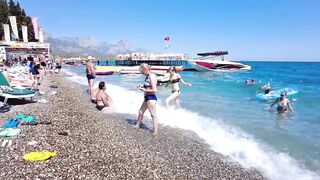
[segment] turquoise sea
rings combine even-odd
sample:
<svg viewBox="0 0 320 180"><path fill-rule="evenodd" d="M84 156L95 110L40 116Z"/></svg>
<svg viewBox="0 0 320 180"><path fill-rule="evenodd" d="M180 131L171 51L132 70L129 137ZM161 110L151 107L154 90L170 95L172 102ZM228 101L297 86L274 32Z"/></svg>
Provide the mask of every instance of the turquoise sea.
<svg viewBox="0 0 320 180"><path fill-rule="evenodd" d="M164 99L172 93L170 87L159 86L158 94L160 99L158 111L161 124L173 127L191 130L195 132L209 144L213 150L229 156L234 160L246 167L255 167L268 178L273 179L320 179L320 79L320 63L304 62L242 62L252 66L252 70L247 72L218 73L214 72L180 72L184 80L192 83L192 87L187 87L180 84L182 93L180 98L183 109L178 110L173 107L169 109L163 108ZM134 88L145 79L142 75L125 75L115 74L110 76L99 76L96 82L105 80L108 84L107 90L115 100L113 111L117 113L129 113L136 114L142 101L142 93ZM272 102L258 100L255 96L258 87L268 82L275 90L287 87L298 89L299 93L289 98L295 111L286 115L278 115L275 108L265 111L265 107ZM65 66L63 71L69 73L69 80L86 85L84 66ZM244 84L245 79L256 79L256 85L248 85Z"/></svg>

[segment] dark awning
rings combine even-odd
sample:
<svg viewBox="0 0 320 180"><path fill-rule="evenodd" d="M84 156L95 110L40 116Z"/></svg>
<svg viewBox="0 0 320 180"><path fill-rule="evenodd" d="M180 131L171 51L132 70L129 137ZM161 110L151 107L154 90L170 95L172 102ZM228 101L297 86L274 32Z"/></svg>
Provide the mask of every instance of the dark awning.
<svg viewBox="0 0 320 180"><path fill-rule="evenodd" d="M8 53L13 52L19 52L34 53L39 53L48 52L48 48L6 48L6 50Z"/></svg>
<svg viewBox="0 0 320 180"><path fill-rule="evenodd" d="M227 55L228 53L228 51L216 51L212 52L200 53L196 54L199 56L218 56Z"/></svg>

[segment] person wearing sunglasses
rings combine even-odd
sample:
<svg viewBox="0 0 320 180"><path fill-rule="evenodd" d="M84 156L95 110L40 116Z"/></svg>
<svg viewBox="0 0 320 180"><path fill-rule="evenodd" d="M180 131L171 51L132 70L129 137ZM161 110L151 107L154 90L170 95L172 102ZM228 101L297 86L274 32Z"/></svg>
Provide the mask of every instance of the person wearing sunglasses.
<svg viewBox="0 0 320 180"><path fill-rule="evenodd" d="M290 102L286 97L286 92L283 91L282 93L281 91L280 98L278 98L266 109L269 109L275 105L277 104L277 109L278 113L285 113L289 111L289 110L293 112L294 111L291 106Z"/></svg>

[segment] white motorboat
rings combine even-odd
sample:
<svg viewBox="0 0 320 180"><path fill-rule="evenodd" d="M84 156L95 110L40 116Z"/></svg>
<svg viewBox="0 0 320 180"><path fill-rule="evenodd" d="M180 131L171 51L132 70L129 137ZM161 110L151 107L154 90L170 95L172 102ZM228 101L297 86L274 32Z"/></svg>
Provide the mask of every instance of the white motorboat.
<svg viewBox="0 0 320 180"><path fill-rule="evenodd" d="M188 60L189 64L198 71L246 71L251 69L251 66L243 64L242 63L229 61L224 59L224 55L228 55L228 51L216 51L214 52L198 53L197 55L201 57L199 57L194 59Z"/></svg>

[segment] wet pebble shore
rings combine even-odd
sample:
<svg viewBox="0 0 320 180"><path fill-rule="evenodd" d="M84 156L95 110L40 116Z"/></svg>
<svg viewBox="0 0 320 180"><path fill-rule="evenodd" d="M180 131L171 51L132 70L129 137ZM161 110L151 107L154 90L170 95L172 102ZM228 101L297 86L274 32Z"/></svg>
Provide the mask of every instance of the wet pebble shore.
<svg viewBox="0 0 320 180"><path fill-rule="evenodd" d="M35 98L35 100L44 98L49 102L45 103L39 102L12 106L10 111L0 115L0 125L20 113L32 115L36 117L39 122L48 121L52 124L39 124L35 126L20 125L21 134L13 138L11 147L7 148L0 147L0 179L264 179L258 171L251 169L246 169L233 162L229 158L210 150L208 146L192 132L161 126L158 135L152 135L147 129L137 129L133 127L132 123L136 117L131 115L115 114L103 114L99 112L84 94L82 86L65 80L60 74L46 77L40 88L45 94ZM57 155L45 161L39 162L29 162L23 160L23 156L26 152L44 150L55 151ZM51 91L57 91L57 94L50 95ZM37 144L31 145L27 144L33 141ZM56 85L58 88L51 88L50 85ZM6 138L0 137L1 142Z"/></svg>

